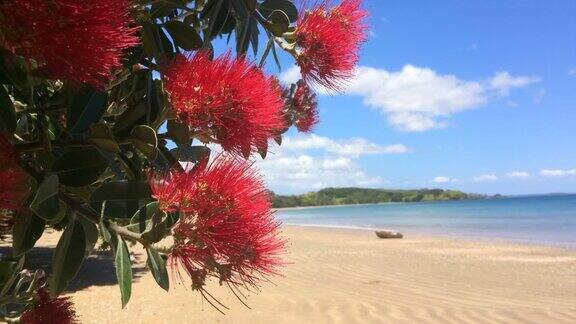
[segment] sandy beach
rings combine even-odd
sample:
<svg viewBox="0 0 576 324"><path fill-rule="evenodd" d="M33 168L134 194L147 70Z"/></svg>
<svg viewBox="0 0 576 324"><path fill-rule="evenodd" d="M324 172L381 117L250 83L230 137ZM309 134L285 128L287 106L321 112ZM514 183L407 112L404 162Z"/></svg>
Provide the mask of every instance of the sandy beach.
<svg viewBox="0 0 576 324"><path fill-rule="evenodd" d="M134 265L135 280L131 300L126 309L122 310L111 258L104 256L92 256L85 263L77 279L72 286L74 303L83 323L346 323L400 323L404 322L449 323L513 323L576 323L576 250L504 243L479 242L430 237L409 237L399 240L380 240L370 231L297 227L285 226L284 233L291 241L284 276L262 286L261 293L249 295L248 304L252 309L247 309L230 292L214 283L208 289L230 308L223 316L202 300L198 294L181 285L172 284L169 294L157 287L150 273L145 270L145 253L141 250L133 248L137 260ZM50 254L57 241L59 233L45 234L39 245L43 246L40 253ZM88 287L91 282L97 285Z"/></svg>

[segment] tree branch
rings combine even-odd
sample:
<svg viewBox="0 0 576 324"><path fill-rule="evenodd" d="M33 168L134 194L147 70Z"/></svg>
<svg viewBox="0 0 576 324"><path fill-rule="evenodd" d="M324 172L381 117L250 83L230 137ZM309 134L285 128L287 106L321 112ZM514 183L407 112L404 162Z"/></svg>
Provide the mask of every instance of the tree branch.
<svg viewBox="0 0 576 324"><path fill-rule="evenodd" d="M84 217L88 220L97 225L101 224L100 223L100 215L96 211L91 208L84 205L67 194L61 191L60 190L59 196L68 206L80 213ZM103 219L103 223L111 230L123 237L123 238L139 242L145 246L149 246L149 242L142 238L141 234L133 232L106 219Z"/></svg>

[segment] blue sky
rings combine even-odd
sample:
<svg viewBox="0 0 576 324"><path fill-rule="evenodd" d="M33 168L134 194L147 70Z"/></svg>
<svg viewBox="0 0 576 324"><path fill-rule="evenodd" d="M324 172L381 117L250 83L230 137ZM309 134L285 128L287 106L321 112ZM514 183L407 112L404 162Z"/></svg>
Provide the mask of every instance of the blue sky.
<svg viewBox="0 0 576 324"><path fill-rule="evenodd" d="M481 193L523 194L557 192L576 192L576 90L576 1L506 1L486 0L448 1L366 0L365 5L370 11L371 36L363 48L361 61L356 76L345 94L319 96L321 123L311 135L303 135L291 130L281 147L274 147L268 159L257 163L266 177L271 189L279 193L300 193L328 186L353 186L395 188L441 187ZM288 82L297 78L298 72L290 58L283 56L281 79ZM267 69L276 71L271 59Z"/></svg>

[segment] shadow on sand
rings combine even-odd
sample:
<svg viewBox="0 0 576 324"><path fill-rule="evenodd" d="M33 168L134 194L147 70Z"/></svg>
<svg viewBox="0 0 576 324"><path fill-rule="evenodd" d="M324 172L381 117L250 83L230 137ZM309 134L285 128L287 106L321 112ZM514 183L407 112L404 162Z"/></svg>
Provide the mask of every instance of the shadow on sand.
<svg viewBox="0 0 576 324"><path fill-rule="evenodd" d="M85 289L91 286L98 286L117 285L117 280L115 272L114 260L110 251L103 252L95 251L85 259L79 272L74 280L70 284L67 289L68 292L73 292ZM27 258L25 268L30 269L44 269L48 275L51 273L51 262L55 248L45 247L36 247L27 253ZM133 277L135 282L146 271L145 267L139 266L133 267ZM1 246L0 249L0 255L10 255L12 252L10 247ZM132 264L137 264L141 255L133 255L137 260Z"/></svg>

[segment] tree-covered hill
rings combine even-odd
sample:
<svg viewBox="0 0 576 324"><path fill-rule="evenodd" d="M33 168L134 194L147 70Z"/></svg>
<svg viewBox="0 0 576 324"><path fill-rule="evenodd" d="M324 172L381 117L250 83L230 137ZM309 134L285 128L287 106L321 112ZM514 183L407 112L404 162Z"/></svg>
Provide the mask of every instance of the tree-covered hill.
<svg viewBox="0 0 576 324"><path fill-rule="evenodd" d="M326 188L316 192L311 192L299 195L277 195L272 192L273 202L273 206L277 208L307 206L314 206L333 205L396 202L440 201L453 200L481 199L485 197L477 194L470 194L459 191L452 190L434 189L397 190L383 189L371 189L363 188L350 187L346 188Z"/></svg>

